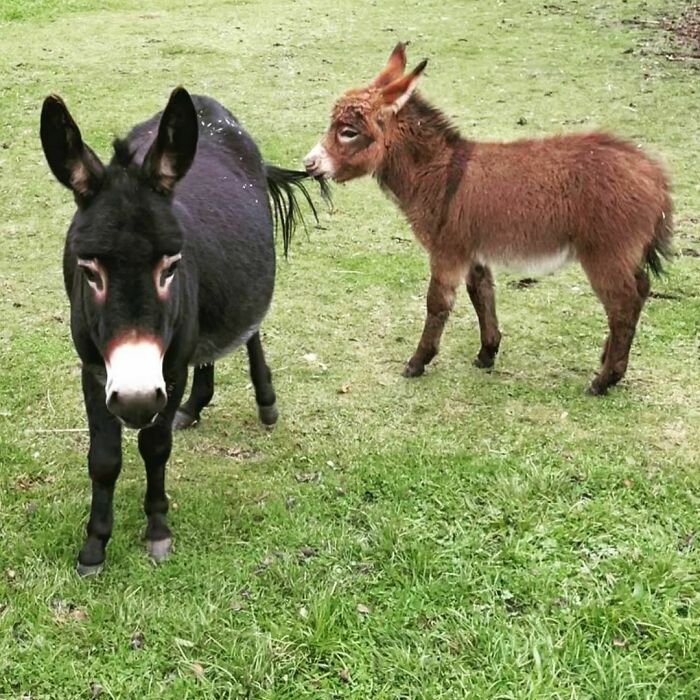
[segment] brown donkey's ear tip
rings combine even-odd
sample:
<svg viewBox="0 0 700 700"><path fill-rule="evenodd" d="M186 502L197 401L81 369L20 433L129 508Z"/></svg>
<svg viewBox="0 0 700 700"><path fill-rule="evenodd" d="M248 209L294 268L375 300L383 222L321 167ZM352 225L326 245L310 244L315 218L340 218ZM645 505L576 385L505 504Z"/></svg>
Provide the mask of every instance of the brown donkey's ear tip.
<svg viewBox="0 0 700 700"><path fill-rule="evenodd" d="M426 67L428 63L428 59L426 58L425 58L417 65L413 72L416 76L417 75L423 72L423 71Z"/></svg>

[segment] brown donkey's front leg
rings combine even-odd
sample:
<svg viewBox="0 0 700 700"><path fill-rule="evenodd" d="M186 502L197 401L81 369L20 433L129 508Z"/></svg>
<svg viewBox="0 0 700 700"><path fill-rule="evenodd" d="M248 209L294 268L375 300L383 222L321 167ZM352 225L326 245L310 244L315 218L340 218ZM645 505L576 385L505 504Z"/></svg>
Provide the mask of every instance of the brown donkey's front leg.
<svg viewBox="0 0 700 700"><path fill-rule="evenodd" d="M493 286L493 278L489 268L479 264L473 264L468 272L466 280L467 290L477 315L480 329L481 347L479 352L473 363L478 368L492 368L500 346L501 334L499 330L495 307L495 298Z"/></svg>
<svg viewBox="0 0 700 700"><path fill-rule="evenodd" d="M455 274L447 274L435 265L431 265L432 271L427 298L427 315L422 335L416 350L405 366L403 373L403 377L417 377L424 373L425 365L429 363L439 351L440 340L447 320L453 307L458 285L463 273Z"/></svg>

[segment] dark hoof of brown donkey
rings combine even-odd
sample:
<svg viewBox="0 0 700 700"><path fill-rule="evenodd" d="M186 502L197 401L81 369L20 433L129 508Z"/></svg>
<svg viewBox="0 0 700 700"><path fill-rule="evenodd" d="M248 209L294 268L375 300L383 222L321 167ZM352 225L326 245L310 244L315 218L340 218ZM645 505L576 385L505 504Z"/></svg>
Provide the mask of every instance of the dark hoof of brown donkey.
<svg viewBox="0 0 700 700"><path fill-rule="evenodd" d="M474 359L472 363L474 367L481 369L492 369L494 365L495 361L494 357L487 357L485 358L478 354Z"/></svg>
<svg viewBox="0 0 700 700"><path fill-rule="evenodd" d="M402 376L406 378L413 378L418 377L423 375L425 370L425 365L412 365L410 360L405 366L402 372Z"/></svg>
<svg viewBox="0 0 700 700"><path fill-rule="evenodd" d="M595 378L586 389L585 392L587 395L596 396L601 396L606 395L608 390L608 386L600 385Z"/></svg>

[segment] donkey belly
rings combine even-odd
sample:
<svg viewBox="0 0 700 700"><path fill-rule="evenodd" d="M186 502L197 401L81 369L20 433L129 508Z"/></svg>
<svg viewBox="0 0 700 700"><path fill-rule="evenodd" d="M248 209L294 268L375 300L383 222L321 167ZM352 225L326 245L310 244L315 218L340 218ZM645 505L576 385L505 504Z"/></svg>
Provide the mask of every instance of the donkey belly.
<svg viewBox="0 0 700 700"><path fill-rule="evenodd" d="M481 252L476 255L476 261L480 264L495 267L503 267L514 272L536 276L546 275L554 272L576 258L575 252L568 243L554 250L539 252L535 251L526 253L506 251L495 251Z"/></svg>
<svg viewBox="0 0 700 700"><path fill-rule="evenodd" d="M231 352L248 341L259 329L262 319L245 328L232 337L222 332L200 336L194 355L190 361L190 365L195 366L212 363L221 357Z"/></svg>

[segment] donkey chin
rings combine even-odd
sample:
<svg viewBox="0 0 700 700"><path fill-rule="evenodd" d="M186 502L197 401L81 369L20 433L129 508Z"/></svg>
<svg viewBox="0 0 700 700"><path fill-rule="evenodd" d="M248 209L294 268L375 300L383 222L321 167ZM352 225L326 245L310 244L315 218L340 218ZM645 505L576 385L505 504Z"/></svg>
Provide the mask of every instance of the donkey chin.
<svg viewBox="0 0 700 700"><path fill-rule="evenodd" d="M140 338L127 340L110 347L105 360L107 372L107 380L105 388L106 403L108 410L129 428L140 429L150 425L165 407L167 402L166 388L162 373L163 352L160 343L154 338Z"/></svg>

